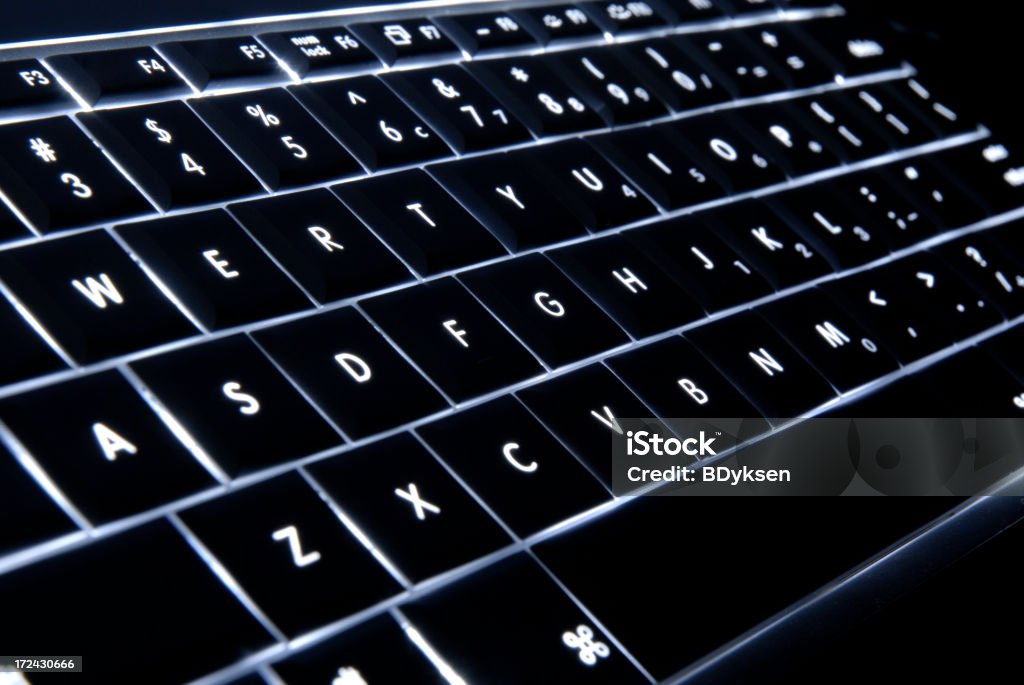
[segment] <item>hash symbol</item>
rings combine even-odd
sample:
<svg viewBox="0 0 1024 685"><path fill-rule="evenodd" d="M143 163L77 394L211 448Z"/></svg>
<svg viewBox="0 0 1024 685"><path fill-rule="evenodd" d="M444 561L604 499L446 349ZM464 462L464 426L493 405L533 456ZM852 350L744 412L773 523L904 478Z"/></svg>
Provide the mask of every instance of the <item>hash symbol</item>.
<svg viewBox="0 0 1024 685"><path fill-rule="evenodd" d="M562 636L563 643L572 649L578 650L578 656L581 662L588 666L592 666L597 663L598 658L607 658L610 654L610 649L604 642L594 640L594 632L588 625L578 625L575 633L566 630Z"/></svg>
<svg viewBox="0 0 1024 685"><path fill-rule="evenodd" d="M30 149L41 159L47 163L52 163L57 161L57 156L55 151L50 144L41 138L37 137L29 140Z"/></svg>

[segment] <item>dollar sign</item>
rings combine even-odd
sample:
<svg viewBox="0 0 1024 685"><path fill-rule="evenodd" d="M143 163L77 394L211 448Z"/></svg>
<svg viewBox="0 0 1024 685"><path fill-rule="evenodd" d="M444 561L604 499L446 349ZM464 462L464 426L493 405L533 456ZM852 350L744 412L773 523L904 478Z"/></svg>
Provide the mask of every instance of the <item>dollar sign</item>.
<svg viewBox="0 0 1024 685"><path fill-rule="evenodd" d="M158 140L163 143L170 143L172 140L172 136L169 131L160 127L158 121L151 119L146 119L145 124L146 128L157 134Z"/></svg>

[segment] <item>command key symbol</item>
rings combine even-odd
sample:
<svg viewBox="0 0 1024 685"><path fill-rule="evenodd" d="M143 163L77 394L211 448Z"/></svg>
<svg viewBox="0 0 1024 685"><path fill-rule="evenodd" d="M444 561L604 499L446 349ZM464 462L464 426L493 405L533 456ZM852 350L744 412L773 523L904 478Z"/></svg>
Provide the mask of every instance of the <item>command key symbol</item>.
<svg viewBox="0 0 1024 685"><path fill-rule="evenodd" d="M581 662L588 666L592 666L596 664L599 658L607 658L610 654L610 649L605 643L594 639L594 632L588 625L578 625L575 632L567 631L562 634L562 641L567 647L578 651L578 656Z"/></svg>

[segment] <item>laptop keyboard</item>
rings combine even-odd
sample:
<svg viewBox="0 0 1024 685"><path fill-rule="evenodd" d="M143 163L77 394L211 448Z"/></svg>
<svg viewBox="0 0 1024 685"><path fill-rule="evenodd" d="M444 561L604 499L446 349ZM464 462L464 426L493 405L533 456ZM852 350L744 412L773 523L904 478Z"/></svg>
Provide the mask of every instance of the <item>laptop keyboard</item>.
<svg viewBox="0 0 1024 685"><path fill-rule="evenodd" d="M736 559L780 558L815 543L796 504L748 511L756 526L701 535L688 562L654 530L684 507L690 520L725 520L725 502L614 498L609 491L607 436L619 416L768 416L761 430L782 430L775 417L808 417L922 397L934 412L1012 417L1024 410L1021 316L1024 312L1023 170L1016 152L943 95L942 84L919 73L885 27L860 25L839 6L740 0L529 5L389 16L376 21L298 20L252 36L233 29L139 37L0 61L0 322L5 334L0 380L0 598L18 625L9 653L43 646L85 655L87 674L169 683L660 682L917 529L951 505L939 502L875 519L866 531L848 506L828 505L841 539L854 541L791 570L781 590L740 588L734 611L704 598L658 600L706 627L670 637L644 614L639 596L615 602L614 584L695 586L714 578L709 597L738 590ZM767 546L773 529L792 527L791 552Z"/></svg>

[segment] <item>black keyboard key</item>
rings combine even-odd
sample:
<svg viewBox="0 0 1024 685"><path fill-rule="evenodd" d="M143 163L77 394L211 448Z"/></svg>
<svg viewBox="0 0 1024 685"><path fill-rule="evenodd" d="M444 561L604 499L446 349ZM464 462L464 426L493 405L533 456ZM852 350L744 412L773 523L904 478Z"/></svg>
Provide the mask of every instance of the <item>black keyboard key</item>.
<svg viewBox="0 0 1024 685"><path fill-rule="evenodd" d="M119 227L118 231L135 252L180 299L193 316L209 329L225 328L279 315L310 307L311 303L277 266L270 260L227 213L221 210L213 211Z"/></svg>
<svg viewBox="0 0 1024 685"><path fill-rule="evenodd" d="M4 333L4 354L0 363L0 386L63 369L66 365L49 346L17 312L11 305L4 301L0 305L0 328Z"/></svg>
<svg viewBox="0 0 1024 685"><path fill-rule="evenodd" d="M641 0L623 3L612 1L595 0L578 4L583 9L607 32L617 34L627 33L631 31L665 27L670 23L661 6Z"/></svg>
<svg viewBox="0 0 1024 685"><path fill-rule="evenodd" d="M717 115L708 115L684 120L667 125L675 136L693 149L695 155L702 156L719 177L725 179L727 186L736 192L750 191L784 181L786 176L772 158L767 157L766 149L746 139L725 119ZM746 117L757 118L757 110L745 112Z"/></svg>
<svg viewBox="0 0 1024 685"><path fill-rule="evenodd" d="M233 155L182 102L174 101L152 105L90 112L78 115L80 120L162 209L210 203L262 192L261 186Z"/></svg>
<svg viewBox="0 0 1024 685"><path fill-rule="evenodd" d="M353 211L410 265L420 274L428 275L506 255L500 243L424 171L417 169L360 182L335 186L334 191Z"/></svg>
<svg viewBox="0 0 1024 685"><path fill-rule="evenodd" d="M686 337L737 387L741 388L766 418L786 420L794 418L835 398L836 394L825 379L801 357L799 353L754 312L745 312L686 333Z"/></svg>
<svg viewBox="0 0 1024 685"><path fill-rule="evenodd" d="M459 57L458 47L433 23L427 19L404 21L380 22L368 22L349 26L349 30L375 53L387 65L427 60L455 59Z"/></svg>
<svg viewBox="0 0 1024 685"><path fill-rule="evenodd" d="M819 21L802 28L806 40L822 49L825 55L838 66L838 73L847 76L855 76L884 70L899 69L902 65L902 57L899 53L899 47L903 42L885 22L879 21L872 22L834 18L823 21Z"/></svg>
<svg viewBox="0 0 1024 685"><path fill-rule="evenodd" d="M986 215L985 210L962 187L958 179L940 169L926 158L917 158L885 167L882 171L888 182L899 189L912 204L923 212L929 220L941 228L955 229L967 226L983 219Z"/></svg>
<svg viewBox="0 0 1024 685"><path fill-rule="evenodd" d="M197 90L202 90L267 82L276 80L287 81L287 76L272 56L252 35L226 38L213 38L160 44L159 49Z"/></svg>
<svg viewBox="0 0 1024 685"><path fill-rule="evenodd" d="M792 107L782 104L760 106L757 117L727 116L729 123L750 139L754 146L762 150L781 166L791 176L804 175L840 166L840 160L833 150L829 140L809 128Z"/></svg>
<svg viewBox="0 0 1024 685"><path fill-rule="evenodd" d="M665 105L654 95L628 66L619 61L609 47L603 47L555 53L545 61L578 85L578 91L588 105L610 124L615 125L648 120L668 114Z"/></svg>
<svg viewBox="0 0 1024 685"><path fill-rule="evenodd" d="M80 645L83 652L92 655L87 666L90 677L102 682L130 682L146 671L146 680L154 685L186 682L231 665L272 645L272 638L169 524L161 520L0 577L0 589L8 610L20 616L18 629L8 642L14 650L47 641ZM104 630L97 632L97 617L103 617ZM40 595L39 587L49 588ZM160 644L158 653L151 647Z"/></svg>
<svg viewBox="0 0 1024 685"><path fill-rule="evenodd" d="M272 189L294 187L361 174L363 169L334 138L323 129L298 102L282 89L269 89L249 93L192 99L191 105L229 147Z"/></svg>
<svg viewBox="0 0 1024 685"><path fill-rule="evenodd" d="M148 46L59 55L48 58L49 63L87 104L94 105L98 103L106 105L141 97L152 98L171 98L191 93L189 87L161 56Z"/></svg>
<svg viewBox="0 0 1024 685"><path fill-rule="evenodd" d="M937 136L937 131L923 121L907 106L903 100L882 85L867 85L849 90L847 95L859 116L872 125L896 148L912 147L933 141Z"/></svg>
<svg viewBox="0 0 1024 685"><path fill-rule="evenodd" d="M820 59L808 45L803 41L785 23L771 26L758 26L735 31L744 37L748 43L755 45L757 50L775 62L780 68L780 73L795 87L804 88L827 83L833 80L834 73Z"/></svg>
<svg viewBox="0 0 1024 685"><path fill-rule="evenodd" d="M969 131L973 122L969 117L963 115L959 107L953 108L947 100L938 96L918 78L911 78L903 81L881 84L878 87L904 100L912 111L941 137L948 136Z"/></svg>
<svg viewBox="0 0 1024 685"><path fill-rule="evenodd" d="M731 8L731 16L740 16L744 14L757 12L760 13L764 12L769 14L777 10L777 4L772 0L729 0L729 4Z"/></svg>
<svg viewBox="0 0 1024 685"><path fill-rule="evenodd" d="M152 207L73 122L63 117L0 126L0 187L10 201L37 230L44 232L99 223L154 211Z"/></svg>
<svg viewBox="0 0 1024 685"><path fill-rule="evenodd" d="M1010 257L999 244L991 240L988 232L968 236L936 247L932 250L955 272L999 308L1005 318L1012 319L1024 312L1024 265Z"/></svg>
<svg viewBox="0 0 1024 685"><path fill-rule="evenodd" d="M508 683L540 682L630 684L647 682L607 637L526 554L519 554L449 587L402 607L403 612L437 650L458 667L458 673L469 682ZM493 631L480 631L480 615L494 617ZM514 659L508 659L508 645L518 645L520 650Z"/></svg>
<svg viewBox="0 0 1024 685"><path fill-rule="evenodd" d="M343 299L387 287L411 279L410 271L328 190L320 189L231 205L229 209L264 248L314 297L321 302Z"/></svg>
<svg viewBox="0 0 1024 685"><path fill-rule="evenodd" d="M520 536L525 537L608 501L609 495L575 458L513 397L504 397L445 420L419 429L420 434L449 466Z"/></svg>
<svg viewBox="0 0 1024 685"><path fill-rule="evenodd" d="M378 78L366 76L337 82L333 81L293 87L290 91L315 114L363 165L372 171L388 167L409 165L450 154L450 149L426 122L412 112Z"/></svg>
<svg viewBox="0 0 1024 685"><path fill-rule="evenodd" d="M431 166L427 169L446 189L475 215L509 250L516 252L528 248L552 243L585 234L585 229L578 218L567 208L546 178L526 162L526 150Z"/></svg>
<svg viewBox="0 0 1024 685"><path fill-rule="evenodd" d="M460 285L454 279L448 278L402 290L366 301L363 306L369 315L447 395L460 402L538 375L543 370L529 352Z"/></svg>
<svg viewBox="0 0 1024 685"><path fill-rule="evenodd" d="M929 157L942 172L961 181L968 190L993 214L1003 213L1024 205L1024 165L1019 154L1011 149L1000 139L987 139L982 141L939 152Z"/></svg>
<svg viewBox="0 0 1024 685"><path fill-rule="evenodd" d="M344 27L261 34L259 39L299 77L311 75L343 74L360 71L368 71L381 67L381 61Z"/></svg>
<svg viewBox="0 0 1024 685"><path fill-rule="evenodd" d="M656 95L676 111L683 111L730 100L729 94L716 77L669 39L663 38L637 43L631 43L619 48L632 58L632 63L637 69L637 74Z"/></svg>
<svg viewBox="0 0 1024 685"><path fill-rule="evenodd" d="M77 361L89 362L142 349L192 334L195 330L174 306L166 299L120 247L104 232L93 232L0 253L0 276L21 302L66 351Z"/></svg>
<svg viewBox="0 0 1024 685"><path fill-rule="evenodd" d="M985 419L1011 419L1024 418L1024 384L994 356L990 355L990 341L999 341L998 337L982 343L979 347L968 349L927 368L924 373L911 376L909 381L918 398L911 406L915 409L913 416L942 417L974 417L978 419L976 431L984 431ZM1010 443L1016 465L1020 463L1019 444L1019 421L1004 423L1002 427L1012 435ZM986 450L977 456L975 468L980 471L984 465L984 459L998 456L992 450L999 442L985 443ZM991 348L992 352L998 354L998 348ZM989 433L989 438L995 438L995 433Z"/></svg>
<svg viewBox="0 0 1024 685"><path fill-rule="evenodd" d="M527 141L531 136L523 125L508 112L464 70L453 64L432 68L395 72L382 77L386 84L393 89L437 131L452 148L460 152L484 150Z"/></svg>
<svg viewBox="0 0 1024 685"><path fill-rule="evenodd" d="M556 367L600 353L629 342L628 336L554 266L542 256L534 254L462 274L458 278L550 366Z"/></svg>
<svg viewBox="0 0 1024 685"><path fill-rule="evenodd" d="M417 648L391 616L382 615L364 622L341 634L295 654L273 666L274 671L287 683L330 683L334 680L346 685L346 679L354 685L362 683L421 683L425 685L442 685L447 682Z"/></svg>
<svg viewBox="0 0 1024 685"><path fill-rule="evenodd" d="M903 183L889 175L884 169L858 173L842 177L834 183L835 193L853 209L854 213L864 217L872 233L881 237L894 250L910 246L933 237L941 230L932 219L927 206L923 206L903 188Z"/></svg>
<svg viewBox="0 0 1024 685"><path fill-rule="evenodd" d="M19 219L5 206L0 203L0 242L29 238L32 234L28 227Z"/></svg>
<svg viewBox="0 0 1024 685"><path fill-rule="evenodd" d="M256 332L253 337L319 407L347 434L357 440L446 409L448 405L427 381L405 361L381 335L353 309L345 308ZM300 347L294 343L298 340L304 341Z"/></svg>
<svg viewBox="0 0 1024 685"><path fill-rule="evenodd" d="M725 10L719 0L662 0L662 4L670 8L676 15L678 19L678 24L684 24L696 21L721 19L725 14Z"/></svg>
<svg viewBox="0 0 1024 685"><path fill-rule="evenodd" d="M115 371L106 371L0 401L0 416L72 503L95 525L148 510L215 485L215 481L146 405L142 397Z"/></svg>
<svg viewBox="0 0 1024 685"><path fill-rule="evenodd" d="M418 582L481 557L510 543L510 539L486 512L417 440L405 433L372 445L310 466L308 471L352 521L411 581Z"/></svg>
<svg viewBox="0 0 1024 685"><path fill-rule="evenodd" d="M51 72L36 59L24 59L1 62L0 68L0 112L4 118L26 112L49 112L76 107L76 103L68 93L57 81Z"/></svg>
<svg viewBox="0 0 1024 685"><path fill-rule="evenodd" d="M341 439L289 384L266 358L243 336L235 336L132 363L132 368L213 460L232 476L316 453L340 444Z"/></svg>
<svg viewBox="0 0 1024 685"><path fill-rule="evenodd" d="M484 13L439 16L434 18L434 23L452 37L459 46L470 55L474 55L497 49L538 47L537 39L509 12L488 12Z"/></svg>
<svg viewBox="0 0 1024 685"><path fill-rule="evenodd" d="M679 36L674 39L683 51L699 60L705 68L717 75L720 82L737 98L750 97L786 90L787 86L782 68L753 49L738 32L721 31L690 36Z"/></svg>
<svg viewBox="0 0 1024 685"><path fill-rule="evenodd" d="M883 154L890 151L890 147L886 140L873 129L867 126L861 118L853 114L853 102L845 92L832 92L791 100L790 104L800 116L810 122L808 130L828 135L826 146L841 157L850 160L861 160Z"/></svg>
<svg viewBox="0 0 1024 685"><path fill-rule="evenodd" d="M5 554L69 534L77 530L70 520L39 486L4 447L0 447L0 554Z"/></svg>
<svg viewBox="0 0 1024 685"><path fill-rule="evenodd" d="M288 636L293 637L357 612L399 591L399 586L345 527L340 520L298 474L290 473L187 510L180 515L185 524L227 569L270 620Z"/></svg>
<svg viewBox="0 0 1024 685"><path fill-rule="evenodd" d="M548 254L556 264L627 331L636 338L641 338L689 323L700 318L704 312L672 279L622 236L613 236L556 250Z"/></svg>
<svg viewBox="0 0 1024 685"><path fill-rule="evenodd" d="M515 10L510 13L512 17L529 26L540 37L543 44L585 39L597 39L601 37L602 31L583 10L574 5L547 5L545 6Z"/></svg>

